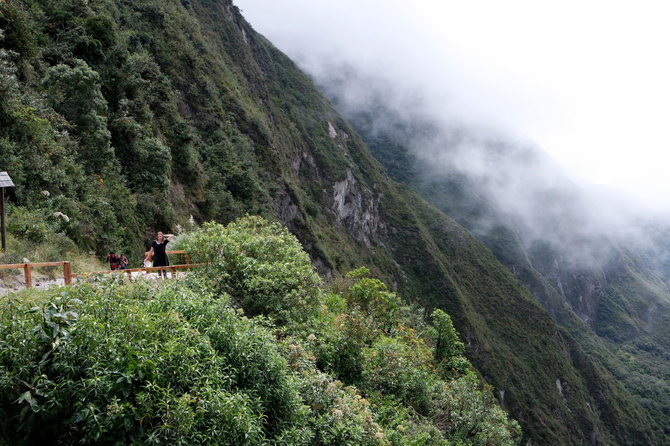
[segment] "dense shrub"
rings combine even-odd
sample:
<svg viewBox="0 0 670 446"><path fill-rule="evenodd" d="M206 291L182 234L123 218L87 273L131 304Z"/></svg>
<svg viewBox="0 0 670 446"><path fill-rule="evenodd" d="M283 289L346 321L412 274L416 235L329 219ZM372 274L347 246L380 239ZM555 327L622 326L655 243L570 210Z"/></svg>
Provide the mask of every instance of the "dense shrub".
<svg viewBox="0 0 670 446"><path fill-rule="evenodd" d="M97 279L68 288L55 288L38 295L11 296L0 305L0 444L86 444L357 445L515 445L519 428L496 404L489 388L482 387L473 372L447 370L439 366L457 357L470 367L460 355L463 347L445 314L434 314L434 326L418 321L416 312L405 306L376 279L369 278L364 268L349 275L342 286L325 289L296 240L282 227L249 216L226 227L212 224L181 240L198 260L209 260L212 264L187 280L125 283L123 279Z"/></svg>
<svg viewBox="0 0 670 446"><path fill-rule="evenodd" d="M134 442L169 444L259 444L301 424L305 415L295 378L280 354L269 331L262 323L245 318L228 305L225 299L200 298L180 284L161 286L145 284L120 285L111 281L61 291L50 296L47 302L32 309L23 305L3 306L0 363L0 408L3 437L15 444L38 444L56 441L90 444L126 444Z"/></svg>
<svg viewBox="0 0 670 446"><path fill-rule="evenodd" d="M463 357L465 347L454 327L450 316L440 309L435 309L432 314L432 325L427 334L434 344L434 357L435 361L444 373L448 373L452 372L457 374L467 372L470 368L468 361Z"/></svg>
<svg viewBox="0 0 670 446"><path fill-rule="evenodd" d="M83 60L76 60L73 67L61 63L51 68L44 80L43 85L47 91L52 105L56 111L60 113L73 125L72 130L75 136L81 139L79 146L81 152L79 156L89 173L96 173L105 176L117 168L113 150L110 144L111 136L107 126L107 104L100 89L100 75Z"/></svg>
<svg viewBox="0 0 670 446"><path fill-rule="evenodd" d="M251 315L263 314L282 322L307 319L318 308L320 300L319 277L297 239L284 227L276 223L270 223L259 217L248 216L226 226L210 222L182 243L196 262L207 262L207 267L198 271L218 293L227 293Z"/></svg>
<svg viewBox="0 0 670 446"><path fill-rule="evenodd" d="M367 277L369 270L362 268L348 273L347 278L351 282L341 290L341 295L329 294L319 316L311 320L303 329L312 331L304 340L318 365L346 383L356 387L369 400L377 421L386 431L391 444L415 444L511 445L516 443L520 430L517 422L508 420L504 412L496 404L490 389L481 385L471 369L471 365L463 356L464 347L447 314L438 309L433 312L432 324L422 323L416 311L402 305L397 296L387 291L386 286L378 280Z"/></svg>

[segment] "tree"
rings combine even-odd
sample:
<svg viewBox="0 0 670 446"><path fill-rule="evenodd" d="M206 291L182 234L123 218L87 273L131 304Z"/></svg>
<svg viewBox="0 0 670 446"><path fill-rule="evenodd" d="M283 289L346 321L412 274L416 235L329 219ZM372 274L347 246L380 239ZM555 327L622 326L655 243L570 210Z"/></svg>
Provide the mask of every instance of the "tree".
<svg viewBox="0 0 670 446"><path fill-rule="evenodd" d="M110 142L111 136L107 126L107 103L100 90L100 75L83 60L76 60L73 67L63 64L56 65L49 70L42 84L48 92L54 109L62 115L71 127L72 133L79 141L78 146L80 157L88 173L94 173L106 175L111 171L118 172L118 168Z"/></svg>
<svg viewBox="0 0 670 446"><path fill-rule="evenodd" d="M435 332L435 349L434 354L436 361L440 361L463 355L464 351L464 344L459 338L457 331L454 327L450 315L439 309L435 309L432 314L433 321L433 325Z"/></svg>

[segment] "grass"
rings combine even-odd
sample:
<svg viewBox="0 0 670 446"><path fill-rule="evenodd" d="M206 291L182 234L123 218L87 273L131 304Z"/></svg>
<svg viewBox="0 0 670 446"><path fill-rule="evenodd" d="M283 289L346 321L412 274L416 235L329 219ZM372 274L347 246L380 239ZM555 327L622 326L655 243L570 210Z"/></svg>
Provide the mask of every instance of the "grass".
<svg viewBox="0 0 670 446"><path fill-rule="evenodd" d="M99 260L96 256L90 253L83 253L74 246L67 243L54 243L52 239L38 243L25 240L8 233L7 238L7 252L0 255L0 263L4 264L17 263L23 263L27 260L32 263L45 262L70 261L72 265L72 273L92 272L106 269L106 265ZM13 290L25 287L25 273L21 268L0 270L0 286L6 289ZM63 266L55 267L39 267L31 269L33 286L38 281L49 281L63 278Z"/></svg>

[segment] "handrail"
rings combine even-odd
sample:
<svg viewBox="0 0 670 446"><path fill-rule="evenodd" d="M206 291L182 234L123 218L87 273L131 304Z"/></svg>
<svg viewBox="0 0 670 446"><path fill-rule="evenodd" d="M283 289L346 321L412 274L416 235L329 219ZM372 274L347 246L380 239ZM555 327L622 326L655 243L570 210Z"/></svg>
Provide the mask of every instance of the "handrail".
<svg viewBox="0 0 670 446"><path fill-rule="evenodd" d="M0 264L0 269L4 269L21 268L25 265L30 265L33 267L41 267L62 266L65 261L59 261L57 262L29 262L14 264ZM71 262L66 262L69 263Z"/></svg>
<svg viewBox="0 0 670 446"><path fill-rule="evenodd" d="M108 270L92 272L80 273L76 273L72 274L72 278L77 278L80 276L88 276L98 274L127 273L130 278L133 272L150 272L170 270L174 276L177 269L186 269L200 267L205 266L204 262L198 264L187 264L151 267L133 268L128 269L124 269Z"/></svg>
<svg viewBox="0 0 670 446"><path fill-rule="evenodd" d="M166 251L166 255L177 254L182 254L184 255L186 264L190 264L190 257L188 253L186 251L182 250L173 250L169 251ZM145 259L149 255L149 251L146 252L144 252Z"/></svg>
<svg viewBox="0 0 670 446"><path fill-rule="evenodd" d="M64 283L67 285L71 285L73 275L71 262L67 261L62 261L58 262L44 262L9 264L0 264L0 269L24 269L26 288L32 288L32 268L37 267L49 267L62 266L63 268Z"/></svg>
<svg viewBox="0 0 670 446"><path fill-rule="evenodd" d="M127 273L129 277L132 277L132 272L146 272L170 270L174 277L178 269L185 269L203 266L205 264L190 264L190 256L183 250L166 251L166 254L184 254L186 264L163 266L125 269L109 270L86 273L72 273L72 265L70 261L43 262L30 262L11 264L0 264L0 270L9 269L23 269L24 271L26 288L32 288L32 268L39 267L54 267L63 266L64 285L72 285L72 278L77 278L81 275L87 276L94 274L121 273Z"/></svg>

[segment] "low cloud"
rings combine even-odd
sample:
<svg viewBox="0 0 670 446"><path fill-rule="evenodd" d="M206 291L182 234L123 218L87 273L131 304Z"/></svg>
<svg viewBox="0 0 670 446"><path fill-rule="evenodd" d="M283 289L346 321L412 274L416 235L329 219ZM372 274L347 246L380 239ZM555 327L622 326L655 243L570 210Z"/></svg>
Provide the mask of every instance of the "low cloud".
<svg viewBox="0 0 670 446"><path fill-rule="evenodd" d="M539 241L550 243L577 262L593 264L607 259L608 246L619 243L653 246L648 234L652 212L642 206L630 194L604 187L595 187L582 181L545 152L524 130L543 127L559 108L550 97L541 98L552 112L535 112L536 101L529 99L529 90L509 82L503 67L521 63L533 70L532 60L500 60L500 67L490 71L452 48L457 48L425 28L426 14L435 3L422 1L411 7L405 2L356 2L349 0L319 2L318 6L301 8L298 1L276 3L268 0L236 1L254 26L297 62L336 103L341 111L371 135L387 133L403 141L421 167L424 182L461 175L466 177L473 196L479 197L488 209L469 222L471 229L483 236L501 223L514 227L527 249ZM534 36L519 34L521 44ZM573 94L584 87L574 81ZM656 218L655 227L663 226L665 219ZM560 52L560 47L549 46L543 50ZM560 83L559 75L543 80ZM449 8L442 6L436 13L444 14ZM482 42L482 36L473 36L473 42ZM462 63L466 58L472 63L467 66ZM472 28L480 31L482 23ZM414 9L425 14L421 18Z"/></svg>

